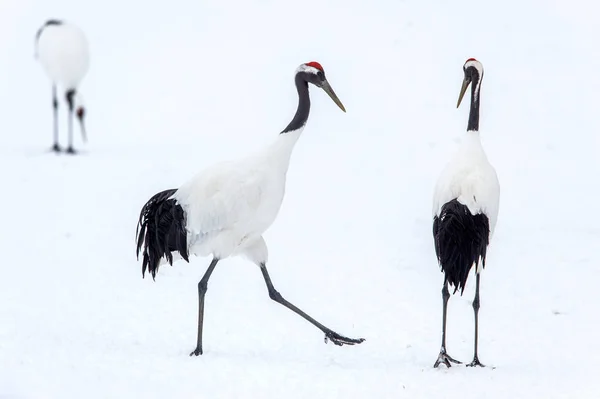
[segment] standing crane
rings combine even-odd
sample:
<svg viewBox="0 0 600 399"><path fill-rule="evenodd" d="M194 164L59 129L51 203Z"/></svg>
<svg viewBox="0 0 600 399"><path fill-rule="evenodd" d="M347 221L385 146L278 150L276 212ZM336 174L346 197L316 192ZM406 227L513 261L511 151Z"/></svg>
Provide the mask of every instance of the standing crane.
<svg viewBox="0 0 600 399"><path fill-rule="evenodd" d="M53 129L54 137L53 152L61 152L58 136L58 109L57 86L63 89L69 112L68 126L69 132L67 153L72 154L76 153L73 146L73 119L74 113L80 123L82 138L86 141L86 135L84 121L86 111L78 87L80 83L85 76L89 68L89 53L87 40L82 30L74 24L59 20L53 19L47 21L37 32L35 42L36 56L52 83L53 110L54 122Z"/></svg>
<svg viewBox="0 0 600 399"><path fill-rule="evenodd" d="M464 78L457 104L458 108L469 85L471 85L471 103L466 136L453 159L449 162L439 177L436 186L433 201L433 233L436 255L444 277L442 292L443 304L442 325L442 342L439 355L434 365L437 368L442 362L448 367L453 363L461 363L448 355L446 348L446 333L447 305L450 295L447 285L454 286L454 294L459 290L463 293L471 268L475 265L476 287L473 303L475 325L474 340L474 358L468 366L483 366L478 357L478 314L480 306L480 274L485 266L486 253L489 242L494 231L498 216L500 187L495 169L489 162L481 143L479 133L479 121L480 95L483 72L482 64L474 58L469 58L463 66Z"/></svg>
<svg viewBox="0 0 600 399"><path fill-rule="evenodd" d="M268 250L262 235L276 218L284 196L286 177L292 151L306 124L310 109L309 83L324 90L345 113L344 107L327 81L323 67L317 62L300 64L295 73L295 82L299 99L297 110L292 120L273 143L260 151L239 161L219 163L202 171L179 188L162 191L153 196L142 208L136 232L137 256L143 253L142 276L148 270L154 279L161 264L173 262L181 258L188 262L190 254L213 257L198 285L199 310L196 348L189 354L197 356L203 353L202 339L205 297L208 281L219 261L232 256L241 255L258 265L261 271L271 299L293 311L325 333L325 341L330 340L337 346L359 344L365 340L345 337L325 326L285 299L275 288L267 270Z"/></svg>

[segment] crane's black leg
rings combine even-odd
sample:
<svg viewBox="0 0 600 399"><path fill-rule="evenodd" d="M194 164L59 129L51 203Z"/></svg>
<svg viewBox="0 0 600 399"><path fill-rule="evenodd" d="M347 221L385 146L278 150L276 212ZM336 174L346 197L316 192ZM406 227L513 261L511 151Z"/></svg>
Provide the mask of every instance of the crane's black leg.
<svg viewBox="0 0 600 399"><path fill-rule="evenodd" d="M54 83L52 87L53 101L53 119L54 117L53 123L53 127L54 143L52 149L55 152L60 152L61 150L58 140L58 108L57 89Z"/></svg>
<svg viewBox="0 0 600 399"><path fill-rule="evenodd" d="M214 258L213 259L204 275L198 284L199 307L198 324L197 346L195 350L190 353L190 356L194 355L197 356L203 354L202 345L203 320L204 318L204 302L205 296L207 289L207 284L210 277L219 260L220 259Z"/></svg>
<svg viewBox="0 0 600 399"><path fill-rule="evenodd" d="M473 367L475 366L486 367L482 364L481 364L478 358L478 314L480 306L479 292L480 282L480 276L477 272L476 277L476 291L475 296L473 302L474 315L475 321L475 326L474 349L474 357L472 362L466 366Z"/></svg>
<svg viewBox="0 0 600 399"><path fill-rule="evenodd" d="M447 354L446 349L446 332L447 310L447 305L450 295L447 285L447 280L444 280L444 283L442 291L443 303L443 321L442 338L442 342L440 352L436 361L433 368L439 367L440 363L444 363L447 367L451 367L450 362L460 364L461 362L454 359Z"/></svg>
<svg viewBox="0 0 600 399"><path fill-rule="evenodd" d="M263 276L267 286L269 295L271 299L291 310L305 319L325 333L325 343L329 339L336 345L341 346L345 344L349 345L360 344L366 339L362 338L356 339L345 337L326 327L314 319L291 303L284 299L281 295L275 288L268 273L265 263L261 263L260 266Z"/></svg>
<svg viewBox="0 0 600 399"><path fill-rule="evenodd" d="M75 90L71 89L66 92L66 97L69 109L68 126L68 147L66 152L70 154L74 154L76 153L73 147L73 127L74 105L74 100Z"/></svg>

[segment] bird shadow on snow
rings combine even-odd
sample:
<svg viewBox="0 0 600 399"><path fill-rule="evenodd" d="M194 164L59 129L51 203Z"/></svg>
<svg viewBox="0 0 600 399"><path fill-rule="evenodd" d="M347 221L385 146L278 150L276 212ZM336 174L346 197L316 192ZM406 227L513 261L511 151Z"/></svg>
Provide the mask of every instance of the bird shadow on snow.
<svg viewBox="0 0 600 399"><path fill-rule="evenodd" d="M50 147L45 148L35 147L27 147L21 151L21 155L26 158L31 158L49 156L47 157L53 156L57 157L62 156L71 157L84 156L88 156L91 154L90 151L86 150L77 149L75 154L70 154L63 150L56 152Z"/></svg>
<svg viewBox="0 0 600 399"><path fill-rule="evenodd" d="M346 371L395 370L417 369L422 372L435 373L443 375L449 374L466 373L488 373L496 370L497 366L487 364L483 367L467 367L466 363L454 365L450 368L443 366L433 369L433 362L420 356L416 359L404 351L390 351L387 356L369 355L368 339L363 343L360 351L352 352L343 352L346 348L333 347L327 348L325 352L304 352L299 346L292 350L285 348L269 350L259 349L240 350L222 349L218 348L206 350L203 356L198 357L189 357L187 352L179 351L170 355L173 359L183 359L186 363L188 358L190 362L210 358L235 364L253 363L258 365L263 364L271 367L275 365L295 368L300 365L308 368L319 367L341 369Z"/></svg>

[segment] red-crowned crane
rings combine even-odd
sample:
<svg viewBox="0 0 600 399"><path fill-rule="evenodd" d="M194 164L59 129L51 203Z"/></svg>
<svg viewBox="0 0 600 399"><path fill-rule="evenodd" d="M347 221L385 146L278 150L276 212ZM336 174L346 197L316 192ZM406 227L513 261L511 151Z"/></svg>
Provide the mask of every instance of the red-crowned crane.
<svg viewBox="0 0 600 399"><path fill-rule="evenodd" d="M69 131L67 153L72 154L76 153L73 146L73 117L75 113L80 123L82 138L86 141L84 121L86 111L78 87L80 83L85 76L89 68L89 52L87 40L82 30L73 24L65 21L52 19L47 21L37 32L35 40L36 57L41 64L52 83L53 108L54 126L54 142L52 150L58 153L61 149L58 136L58 108L57 85L63 90L69 110L68 127Z"/></svg>
<svg viewBox="0 0 600 399"><path fill-rule="evenodd" d="M449 368L451 363L461 363L448 355L446 348L446 333L447 305L450 295L447 285L454 286L454 294L459 290L463 293L471 268L475 265L476 286L473 304L475 325L474 340L474 358L468 366L483 366L478 357L478 314L480 306L479 290L480 286L480 273L485 266L486 253L489 242L494 231L498 216L500 187L495 169L489 162L481 143L479 133L479 117L481 85L484 74L482 64L474 58L469 58L463 66L464 78L457 104L457 109L467 89L471 84L471 104L466 135L453 159L449 162L437 181L433 201L433 233L436 255L444 277L442 292L443 304L442 325L443 323L441 351L433 367L443 363Z"/></svg>
<svg viewBox="0 0 600 399"><path fill-rule="evenodd" d="M242 255L259 266L271 299L298 314L325 333L325 341L330 340L337 345L354 345L364 341L343 336L320 323L288 301L275 289L266 267L268 255L267 247L262 235L276 218L284 196L286 177L292 151L306 124L310 109L309 83L324 90L345 113L344 107L327 81L323 68L317 61L299 65L295 74L295 83L299 98L297 110L292 120L273 143L260 151L239 161L219 163L201 172L179 188L162 191L153 196L142 208L136 233L137 241L137 256L143 253L142 274L147 270L155 277L160 265L167 262L172 265L174 260L182 258L189 262L189 255L212 256L212 261L198 284L199 311L196 348L189 354L198 356L203 353L202 338L204 315L204 303L208 280L219 261L231 256Z"/></svg>

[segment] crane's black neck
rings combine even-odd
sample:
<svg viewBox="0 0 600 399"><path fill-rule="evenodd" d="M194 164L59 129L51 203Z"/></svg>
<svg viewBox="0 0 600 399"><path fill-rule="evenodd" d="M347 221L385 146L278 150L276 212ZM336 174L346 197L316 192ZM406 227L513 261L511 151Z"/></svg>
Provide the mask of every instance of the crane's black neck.
<svg viewBox="0 0 600 399"><path fill-rule="evenodd" d="M288 125L280 134L283 134L300 129L306 124L310 110L310 101L308 83L303 73L301 72L296 74L295 81L298 93L299 101L297 110L292 120Z"/></svg>
<svg viewBox="0 0 600 399"><path fill-rule="evenodd" d="M48 26L55 25L55 26L59 26L63 24L63 21L55 19L49 19L51 20L47 20L42 27L40 27L36 33L36 41L38 40L43 30Z"/></svg>
<svg viewBox="0 0 600 399"><path fill-rule="evenodd" d="M467 131L479 131L480 99L481 86L481 82L482 76L480 76L477 70L473 68L471 88L471 103L468 124Z"/></svg>

